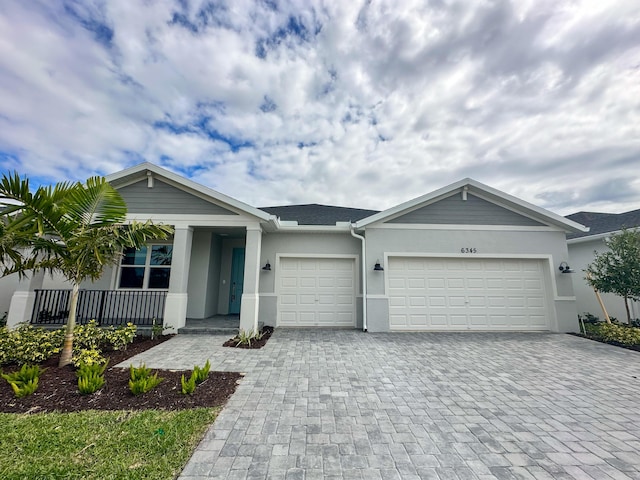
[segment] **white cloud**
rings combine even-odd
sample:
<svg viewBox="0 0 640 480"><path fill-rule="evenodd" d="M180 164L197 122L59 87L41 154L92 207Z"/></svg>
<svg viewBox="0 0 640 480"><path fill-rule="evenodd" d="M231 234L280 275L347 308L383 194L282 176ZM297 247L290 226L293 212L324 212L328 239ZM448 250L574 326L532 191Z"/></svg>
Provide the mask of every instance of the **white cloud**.
<svg viewBox="0 0 640 480"><path fill-rule="evenodd" d="M292 1L279 3L251 1L134 2L116 0L68 4L5 2L0 8L0 166L52 181L109 173L146 159L179 171L198 171L196 180L253 205L320 203L382 209L469 176L562 214L584 209L619 211L640 207L640 187L636 173L640 158L640 46L640 7L627 1L535 2L351 2Z"/></svg>

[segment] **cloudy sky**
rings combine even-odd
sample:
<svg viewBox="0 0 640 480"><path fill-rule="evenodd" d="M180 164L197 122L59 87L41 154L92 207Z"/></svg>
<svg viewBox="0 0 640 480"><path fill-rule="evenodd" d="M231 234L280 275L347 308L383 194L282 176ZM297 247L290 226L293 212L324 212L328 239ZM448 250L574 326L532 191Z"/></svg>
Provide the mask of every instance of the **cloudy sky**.
<svg viewBox="0 0 640 480"><path fill-rule="evenodd" d="M433 0L276 1L136 0L73 1L5 0L0 3L0 171L16 170L42 183L107 174L148 160L257 207L311 202L382 210L468 176L561 214L584 210L618 212L640 208L640 4L639 0Z"/></svg>

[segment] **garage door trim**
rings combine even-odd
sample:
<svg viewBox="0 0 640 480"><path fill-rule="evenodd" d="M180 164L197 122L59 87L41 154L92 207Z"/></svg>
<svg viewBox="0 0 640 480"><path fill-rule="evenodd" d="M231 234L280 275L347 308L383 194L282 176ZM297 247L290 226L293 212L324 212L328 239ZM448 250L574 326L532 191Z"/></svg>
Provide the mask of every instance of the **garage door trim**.
<svg viewBox="0 0 640 480"><path fill-rule="evenodd" d="M384 280L385 296L388 300L390 296L389 275L385 273L389 271L389 257L396 257L423 258L436 258L464 260L483 259L491 259L535 260L542 261L543 266L542 279L545 283L545 294L548 300L546 309L549 320L548 325L550 331L557 331L558 324L552 302L564 299L558 296L555 276L552 273L554 272L552 255L544 254L486 254L480 253L472 254L450 253L399 252L385 252L383 256L384 260L385 277Z"/></svg>
<svg viewBox="0 0 640 480"><path fill-rule="evenodd" d="M358 306L357 300L358 296L358 291L360 283L360 278L358 266L358 262L359 256L355 254L325 254L303 253L278 253L276 256L276 264L274 292L277 299L276 304L276 325L281 324L281 311L280 306L281 286L281 259L328 259L349 260L353 261L353 288L352 293L354 301L353 308L353 320L352 324L344 328L354 328L357 326ZM341 326L334 328L343 328Z"/></svg>

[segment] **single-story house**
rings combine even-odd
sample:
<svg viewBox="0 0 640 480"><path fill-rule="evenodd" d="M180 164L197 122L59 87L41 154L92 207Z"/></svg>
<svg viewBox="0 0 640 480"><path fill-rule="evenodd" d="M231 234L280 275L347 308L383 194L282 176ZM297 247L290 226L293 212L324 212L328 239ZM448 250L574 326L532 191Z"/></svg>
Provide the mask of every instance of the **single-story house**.
<svg viewBox="0 0 640 480"><path fill-rule="evenodd" d="M565 235L586 232L585 226L468 178L381 212L310 204L257 209L148 162L106 177L128 204L128 218L173 224L176 232L168 242L152 242L140 251L125 251L120 265L92 284L87 284L79 310L80 319L98 316L107 324L113 316L147 322L151 316L176 330L188 319L200 319L218 315L239 314L240 328L251 331L259 322L278 327L358 328L374 332L399 331L577 331L577 312L571 276L562 273L558 266L569 261ZM41 274L16 284L9 313L9 324L24 321L48 322L64 317L67 298L59 279L51 279Z"/></svg>
<svg viewBox="0 0 640 480"><path fill-rule="evenodd" d="M614 233L619 233L622 229L640 227L640 209L618 214L591 212L580 212L566 216L571 220L589 227L589 232L577 232L568 234L569 263L576 273L572 276L579 314L590 313L602 319L604 316L593 289L586 283L584 270L594 259L594 251L601 253L608 250L605 240ZM627 316L623 298L612 294L600 294L609 315L622 322L626 322ZM633 318L640 318L640 302L629 301L629 306Z"/></svg>

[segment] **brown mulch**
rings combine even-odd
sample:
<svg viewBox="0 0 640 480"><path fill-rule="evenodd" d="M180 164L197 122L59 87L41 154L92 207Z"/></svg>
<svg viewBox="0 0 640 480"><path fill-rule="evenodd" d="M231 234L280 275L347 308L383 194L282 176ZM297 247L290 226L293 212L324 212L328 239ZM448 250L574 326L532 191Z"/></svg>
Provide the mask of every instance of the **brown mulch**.
<svg viewBox="0 0 640 480"><path fill-rule="evenodd" d="M261 348L266 345L267 341L270 337L273 332L274 328L270 326L264 326L261 332L263 334L260 340L252 340L250 345L244 344L238 344L238 336L234 337L226 341L223 345L225 347L229 347L247 349L257 349Z"/></svg>
<svg viewBox="0 0 640 480"><path fill-rule="evenodd" d="M117 351L108 353L110 367L105 372L106 383L102 389L92 395L81 395L77 389L77 379L74 367L70 366L58 368L58 356L53 357L41 365L47 369L40 377L37 391L28 397L16 398L8 382L0 378L0 412L11 413L36 413L52 411L67 412L86 410L134 410L157 409L175 410L202 407L223 406L234 391L242 375L235 372L210 372L208 379L196 387L195 392L191 395L181 394L181 375L188 377L191 372L182 370L152 370L158 372L158 376L164 379L156 388L142 395L135 396L128 390L129 370L113 366L170 338L166 336L152 340L148 338L140 337L124 351ZM18 367L13 366L4 368L5 372L15 371Z"/></svg>

